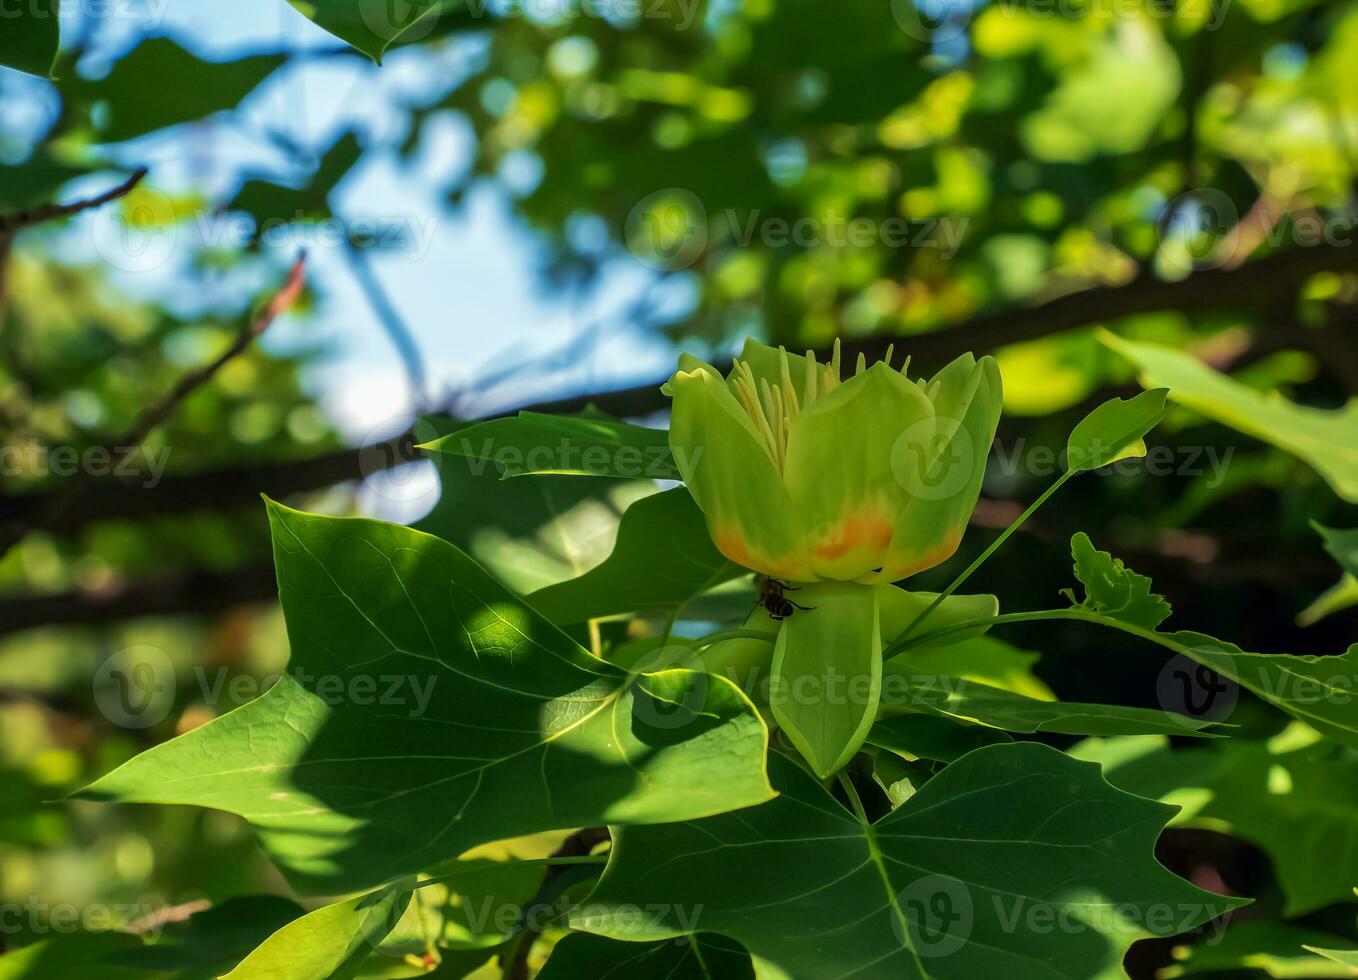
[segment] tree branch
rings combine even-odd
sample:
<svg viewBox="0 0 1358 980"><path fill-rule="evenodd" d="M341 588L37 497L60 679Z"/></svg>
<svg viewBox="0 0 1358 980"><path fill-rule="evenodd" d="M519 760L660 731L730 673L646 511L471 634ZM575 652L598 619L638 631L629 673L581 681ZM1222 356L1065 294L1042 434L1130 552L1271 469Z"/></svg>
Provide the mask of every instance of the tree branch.
<svg viewBox="0 0 1358 980"><path fill-rule="evenodd" d="M250 320L233 343L218 357L206 365L185 375L166 397L146 410L124 436L102 447L105 457L112 458L124 447L139 447L156 428L169 418L186 398L211 379L227 363L242 353L269 327L279 314L291 306L300 294L304 285L305 255L296 260L284 285L263 309ZM70 477L64 486L47 497L40 508L32 508L0 528L0 557L34 529L59 524L89 492L91 486L99 482L88 470L83 470Z"/></svg>
<svg viewBox="0 0 1358 980"><path fill-rule="evenodd" d="M80 213L98 207L129 194L147 174L147 168L139 168L123 183L95 197L64 204L45 204L9 215L0 215L0 237L7 237L24 228Z"/></svg>
<svg viewBox="0 0 1358 980"><path fill-rule="evenodd" d="M273 601L277 595L274 568L267 563L224 574L196 573L178 577L125 582L100 590L79 590L47 595L14 597L0 600L0 637L40 626L96 626L146 616L219 613L247 603Z"/></svg>
<svg viewBox="0 0 1358 980"><path fill-rule="evenodd" d="M1235 309L1256 312L1282 291L1292 290L1318 272L1358 268L1358 249L1327 246L1287 250L1234 269L1202 271L1176 283L1142 279L1123 286L1092 288L1004 315L985 315L951 327L895 342L911 351L915 364L935 367L968 350L981 352L1079 327L1155 311L1194 313ZM86 495L78 512L68 512L42 526L66 534L92 521L237 508L254 504L261 492L280 496L322 489L419 459L409 432L388 441L297 462L226 468L199 474L163 478L153 489L112 479L102 480ZM643 385L526 404L513 411L571 412L591 404L618 416L643 416L666 406L657 381ZM0 497L0 521L19 521L41 511L52 494ZM889 338L848 342L844 352L851 358L861 351L871 359L883 355ZM1271 322L1262 325L1271 335L1288 330Z"/></svg>

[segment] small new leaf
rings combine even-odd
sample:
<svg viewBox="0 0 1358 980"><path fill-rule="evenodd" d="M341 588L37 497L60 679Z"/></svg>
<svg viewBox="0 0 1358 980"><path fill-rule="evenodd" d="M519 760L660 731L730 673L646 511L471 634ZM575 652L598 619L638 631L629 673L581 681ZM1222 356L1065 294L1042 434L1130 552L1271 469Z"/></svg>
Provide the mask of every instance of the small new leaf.
<svg viewBox="0 0 1358 980"><path fill-rule="evenodd" d="M1076 578L1084 585L1085 599L1077 602L1072 589L1064 592L1076 606L1150 630L1155 630L1171 614L1172 609L1163 596L1151 592L1151 579L1133 572L1119 559L1106 552L1096 550L1087 534L1079 532L1072 539L1072 552Z"/></svg>
<svg viewBox="0 0 1358 980"><path fill-rule="evenodd" d="M1143 437L1165 417L1168 389L1156 389L1140 393L1131 399L1113 399L1097 407L1076 426L1069 437L1067 449L1067 469L1073 472L1093 470L1125 458L1145 456L1146 450Z"/></svg>

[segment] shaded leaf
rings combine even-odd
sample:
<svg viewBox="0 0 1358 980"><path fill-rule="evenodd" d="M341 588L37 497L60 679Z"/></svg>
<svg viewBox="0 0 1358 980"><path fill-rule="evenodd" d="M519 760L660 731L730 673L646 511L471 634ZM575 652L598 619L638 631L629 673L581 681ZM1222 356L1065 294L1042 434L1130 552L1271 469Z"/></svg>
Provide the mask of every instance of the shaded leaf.
<svg viewBox="0 0 1358 980"><path fill-rule="evenodd" d="M52 74L60 43L60 23L59 0L26 0L5 10L3 29L0 33L0 65L45 78Z"/></svg>
<svg viewBox="0 0 1358 980"><path fill-rule="evenodd" d="M123 141L178 124L200 120L220 111L236 108L239 102L286 60L283 56L259 55L223 62L202 61L170 39L157 38L144 41L117 62L105 78L91 79L75 76L63 80L59 85L66 105L101 103L99 139L109 142Z"/></svg>
<svg viewBox="0 0 1358 980"><path fill-rule="evenodd" d="M331 193L359 160L363 150L357 137L350 132L335 142L323 156L314 172L301 188L287 187L269 180L259 179L247 180L237 194L227 206L228 210L244 212L254 219L257 234L272 226L322 217L330 214L329 199Z"/></svg>
<svg viewBox="0 0 1358 980"><path fill-rule="evenodd" d="M813 980L825 978L973 980L977 977L1050 978L1052 961L1068 976L1113 975L1132 940L1190 928L1243 903L1196 889L1157 864L1151 851L1173 808L1125 794L1105 783L1097 768L1037 744L1015 744L979 749L944 769L898 809L869 826L846 810L806 772L782 757L771 757L770 769L781 796L758 808L702 821L621 831L598 889L570 918L574 928L632 940L665 938L695 930L680 912L701 909L699 924L743 944L763 974ZM1030 914L1059 918L1061 929L1014 928ZM1169 922L1155 909L1178 909ZM640 906L656 914L628 914Z"/></svg>
<svg viewBox="0 0 1358 980"><path fill-rule="evenodd" d="M105 958L114 954L141 949L142 940L133 934L122 932L93 932L79 931L50 937L0 955L0 980L48 980L59 977L63 980L143 980L145 974L140 970L105 962Z"/></svg>
<svg viewBox="0 0 1358 980"><path fill-rule="evenodd" d="M961 722L950 717L912 713L878 720L870 730L867 741L871 744L908 757L949 763L978 748L1012 741L1011 736L994 728Z"/></svg>
<svg viewBox="0 0 1358 980"><path fill-rule="evenodd" d="M883 688L882 711L908 709L987 726L1005 731L1029 734L1041 732L1075 735L1135 735L1142 734L1209 735L1205 730L1212 722L1165 711L1112 705L1037 700L960 678L941 676L920 675L911 679L907 687ZM894 718L878 722L870 738L879 744L877 729L885 727L882 738L892 739Z"/></svg>
<svg viewBox="0 0 1358 980"><path fill-rule="evenodd" d="M375 521L310 516L270 502L280 593L293 651L289 671L265 696L132 760L82 791L87 799L189 803L243 814L253 824L270 856L299 888L321 893L360 888L446 860L481 842L559 828L673 819L758 803L770 795L763 764L766 732L749 702L727 681L679 669L635 677L594 658L518 600L452 545L418 531Z"/></svg>
<svg viewBox="0 0 1358 980"><path fill-rule="evenodd" d="M427 451L457 455L499 466L506 478L538 474L557 474L676 480L682 479L673 461L666 430L649 429L608 417L592 410L573 415L552 415L522 411L518 416L482 422L418 447Z"/></svg>
<svg viewBox="0 0 1358 980"><path fill-rule="evenodd" d="M1350 502L1358 502L1358 402L1350 402L1343 410L1324 410L1295 404L1276 394L1263 394L1209 368L1190 354L1162 346L1133 342L1103 332L1101 340L1140 368L1142 384L1168 387L1172 399L1220 423L1250 435L1299 457L1318 471L1339 496Z"/></svg>
<svg viewBox="0 0 1358 980"><path fill-rule="evenodd" d="M591 481L565 476L537 476L530 480L502 481L496 468L474 459L439 452L432 457L441 485L441 496L431 512L413 526L454 544L518 593L525 594L577 578L606 560L617 536L621 516L632 504L655 491L650 481ZM421 420L416 431L431 438L456 433L469 424L432 416Z"/></svg>
<svg viewBox="0 0 1358 980"><path fill-rule="evenodd" d="M653 977L668 980L754 980L754 972L749 956L735 944L722 937L702 934L679 941L671 940L653 943L622 942L586 933L573 933L555 946L546 964L538 976L538 980L582 980L588 978L615 980L636 977Z"/></svg>
<svg viewBox="0 0 1358 980"><path fill-rule="evenodd" d="M631 612L647 615L666 615L676 611L698 595L748 571L728 561L711 542L704 517L685 488L679 487L636 501L623 515L612 552L603 562L580 577L537 591L528 597L531 605L553 622L565 624Z"/></svg>

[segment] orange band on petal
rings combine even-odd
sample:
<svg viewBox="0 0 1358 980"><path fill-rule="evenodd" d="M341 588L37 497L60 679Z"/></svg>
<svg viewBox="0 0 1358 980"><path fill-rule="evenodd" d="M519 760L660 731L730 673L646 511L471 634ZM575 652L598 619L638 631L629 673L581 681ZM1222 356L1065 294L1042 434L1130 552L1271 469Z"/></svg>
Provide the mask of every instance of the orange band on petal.
<svg viewBox="0 0 1358 980"><path fill-rule="evenodd" d="M815 556L826 561L833 561L853 551L861 549L884 551L890 544L894 531L893 523L876 514L864 514L845 519L819 542L813 549Z"/></svg>

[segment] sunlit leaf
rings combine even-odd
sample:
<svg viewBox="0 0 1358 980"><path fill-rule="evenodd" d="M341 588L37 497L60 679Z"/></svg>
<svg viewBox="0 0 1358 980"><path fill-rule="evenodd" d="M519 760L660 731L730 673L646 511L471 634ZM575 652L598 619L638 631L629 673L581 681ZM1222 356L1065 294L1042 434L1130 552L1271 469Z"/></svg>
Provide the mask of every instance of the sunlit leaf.
<svg viewBox="0 0 1358 980"><path fill-rule="evenodd" d="M1145 456L1146 450L1143 437L1165 417L1166 390L1158 389L1144 392L1128 400L1117 398L1103 403L1078 423L1069 438L1067 449L1067 468L1073 471L1094 470L1124 458Z"/></svg>
<svg viewBox="0 0 1358 980"><path fill-rule="evenodd" d="M375 521L311 516L270 503L280 590L293 653L288 673L262 698L137 757L81 792L88 799L187 803L240 813L251 821L269 854L298 887L317 893L360 888L446 860L479 843L556 828L668 820L751 805L769 797L764 765L765 729L746 699L727 681L681 669L634 677L588 655L448 543L413 530Z"/></svg>
<svg viewBox="0 0 1358 980"><path fill-rule="evenodd" d="M1137 365L1143 385L1169 387L1171 399L1211 419L1287 451L1314 467L1342 499L1358 503L1358 402L1351 402L1341 410L1325 410L1294 404L1276 393L1266 394L1247 387L1210 368L1188 353L1152 344L1137 343L1104 332L1102 341Z"/></svg>

